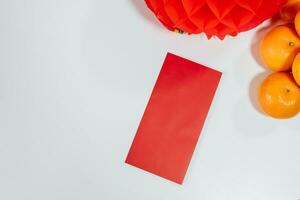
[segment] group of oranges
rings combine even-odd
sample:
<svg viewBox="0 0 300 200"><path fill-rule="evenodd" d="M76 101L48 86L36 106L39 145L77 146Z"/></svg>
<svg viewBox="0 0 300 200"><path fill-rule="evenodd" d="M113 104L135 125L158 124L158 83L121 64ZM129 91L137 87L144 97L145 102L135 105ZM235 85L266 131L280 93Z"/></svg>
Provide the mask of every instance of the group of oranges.
<svg viewBox="0 0 300 200"><path fill-rule="evenodd" d="M263 111L270 116L274 118L283 119L290 118L296 115L300 112L300 0L290 0L285 7L283 7L281 14L283 20L288 21L290 23L278 26L272 29L265 35L260 44L260 56L265 66L275 72L263 80L259 89L259 103Z"/></svg>

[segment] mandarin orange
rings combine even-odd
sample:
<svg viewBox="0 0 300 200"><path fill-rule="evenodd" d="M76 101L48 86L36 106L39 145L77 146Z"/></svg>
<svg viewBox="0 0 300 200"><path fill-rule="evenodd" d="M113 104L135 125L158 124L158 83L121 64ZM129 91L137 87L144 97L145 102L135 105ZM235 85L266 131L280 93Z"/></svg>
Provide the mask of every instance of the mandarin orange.
<svg viewBox="0 0 300 200"><path fill-rule="evenodd" d="M262 40L260 44L260 55L265 66L270 69L276 71L286 71L291 70L294 58L300 49L300 39L295 30L293 26L289 25L282 25L274 28L269 32L266 35Z"/></svg>
<svg viewBox="0 0 300 200"><path fill-rule="evenodd" d="M288 72L278 72L270 75L263 81L260 87L259 94L259 102L264 112L271 117L281 119L290 118L298 114L300 110L300 89L297 84L294 80L292 74Z"/></svg>

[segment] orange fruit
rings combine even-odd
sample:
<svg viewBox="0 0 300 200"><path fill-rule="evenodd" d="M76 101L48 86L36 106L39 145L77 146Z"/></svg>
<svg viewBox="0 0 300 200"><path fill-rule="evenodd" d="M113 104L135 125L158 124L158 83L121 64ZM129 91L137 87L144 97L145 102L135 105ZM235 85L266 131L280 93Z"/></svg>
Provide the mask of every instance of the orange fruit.
<svg viewBox="0 0 300 200"><path fill-rule="evenodd" d="M300 11L298 12L297 12L294 22L296 31L298 34L299 36L300 34Z"/></svg>
<svg viewBox="0 0 300 200"><path fill-rule="evenodd" d="M291 70L294 58L300 49L300 39L294 29L291 25L282 25L274 28L269 32L265 36L262 40L260 44L260 55L264 64L272 70L277 71L286 71Z"/></svg>
<svg viewBox="0 0 300 200"><path fill-rule="evenodd" d="M300 0L288 0L288 1L282 8L280 12L280 15L283 20L288 22L292 22L295 18L296 15L299 10L300 12Z"/></svg>
<svg viewBox="0 0 300 200"><path fill-rule="evenodd" d="M277 72L268 76L261 84L259 91L259 102L264 112L270 116L274 118L283 119L292 117L299 113L300 109L300 89L294 80L292 74L288 72Z"/></svg>
<svg viewBox="0 0 300 200"><path fill-rule="evenodd" d="M298 85L300 86L300 53L298 53L294 60L293 64L292 69L293 76Z"/></svg>

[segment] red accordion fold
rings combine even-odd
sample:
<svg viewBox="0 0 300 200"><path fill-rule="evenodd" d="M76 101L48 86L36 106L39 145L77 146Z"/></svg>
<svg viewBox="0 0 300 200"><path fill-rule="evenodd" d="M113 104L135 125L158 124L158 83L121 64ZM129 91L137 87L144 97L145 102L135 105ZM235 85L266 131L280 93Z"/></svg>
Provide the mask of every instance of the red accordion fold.
<svg viewBox="0 0 300 200"><path fill-rule="evenodd" d="M190 34L205 33L209 38L212 36L216 36L222 39L227 35L235 36L240 32L254 28L265 20L271 17L285 4L287 0L145 0L148 6L165 27L172 31L178 29Z"/></svg>
<svg viewBox="0 0 300 200"><path fill-rule="evenodd" d="M216 90L221 77L221 72L216 71L172 54L168 54L162 68L141 121L134 140L127 156L126 163L137 167L180 184L182 183L199 137L207 115Z"/></svg>

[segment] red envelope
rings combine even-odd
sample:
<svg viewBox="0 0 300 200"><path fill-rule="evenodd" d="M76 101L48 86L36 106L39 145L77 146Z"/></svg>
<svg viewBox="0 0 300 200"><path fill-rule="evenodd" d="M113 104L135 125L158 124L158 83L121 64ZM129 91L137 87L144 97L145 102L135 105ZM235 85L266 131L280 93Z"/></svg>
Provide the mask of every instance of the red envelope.
<svg viewBox="0 0 300 200"><path fill-rule="evenodd" d="M135 137L126 159L126 163L142 169L172 181L177 183L182 184L203 126L219 82L221 77L222 73L185 59L172 54L168 53L155 86L141 121Z"/></svg>

